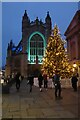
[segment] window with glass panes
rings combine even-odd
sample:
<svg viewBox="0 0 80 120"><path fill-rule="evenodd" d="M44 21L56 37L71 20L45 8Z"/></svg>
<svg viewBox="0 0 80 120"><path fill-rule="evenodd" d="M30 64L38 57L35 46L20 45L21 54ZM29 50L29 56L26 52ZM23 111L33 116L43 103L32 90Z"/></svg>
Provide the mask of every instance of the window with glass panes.
<svg viewBox="0 0 80 120"><path fill-rule="evenodd" d="M30 42L30 63L35 63L36 61L36 56L38 56L38 63L42 63L42 59L44 54L44 41L42 37L38 34L35 34L31 37Z"/></svg>

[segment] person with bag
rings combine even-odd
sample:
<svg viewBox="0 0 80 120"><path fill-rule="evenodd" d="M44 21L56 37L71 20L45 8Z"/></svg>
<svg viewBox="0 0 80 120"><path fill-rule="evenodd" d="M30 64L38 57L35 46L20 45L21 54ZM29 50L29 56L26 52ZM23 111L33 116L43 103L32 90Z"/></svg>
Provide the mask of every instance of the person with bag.
<svg viewBox="0 0 80 120"><path fill-rule="evenodd" d="M46 88L46 91L48 86L47 83L48 85L47 75L44 71L43 75L44 83L44 88Z"/></svg>
<svg viewBox="0 0 80 120"><path fill-rule="evenodd" d="M73 89L75 90L73 91L77 91L77 84L78 80L76 75L74 74L72 77L71 81Z"/></svg>
<svg viewBox="0 0 80 120"><path fill-rule="evenodd" d="M61 89L60 76L58 73L58 71L56 71L55 76L54 74L53 80L55 88L55 99L62 99L61 94Z"/></svg>
<svg viewBox="0 0 80 120"><path fill-rule="evenodd" d="M27 85L28 83L30 87L30 91L28 92L32 92L32 88L34 81L33 82L34 78L32 73L30 76L29 74Z"/></svg>

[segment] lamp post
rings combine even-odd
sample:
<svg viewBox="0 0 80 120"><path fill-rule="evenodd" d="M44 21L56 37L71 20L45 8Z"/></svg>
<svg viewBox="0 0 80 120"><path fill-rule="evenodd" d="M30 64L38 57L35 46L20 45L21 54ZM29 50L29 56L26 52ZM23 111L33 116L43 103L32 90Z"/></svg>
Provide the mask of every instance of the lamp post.
<svg viewBox="0 0 80 120"><path fill-rule="evenodd" d="M76 62L75 64L74 62L73 67L76 68L77 66Z"/></svg>
<svg viewBox="0 0 80 120"><path fill-rule="evenodd" d="M1 70L0 72L0 82L3 86L4 81L3 76L2 78L3 74Z"/></svg>
<svg viewBox="0 0 80 120"><path fill-rule="evenodd" d="M0 79L2 76L2 71L0 71Z"/></svg>
<svg viewBox="0 0 80 120"><path fill-rule="evenodd" d="M76 63L73 63L73 72L75 72L79 78L79 72L80 74L79 70L80 72L79 67Z"/></svg>

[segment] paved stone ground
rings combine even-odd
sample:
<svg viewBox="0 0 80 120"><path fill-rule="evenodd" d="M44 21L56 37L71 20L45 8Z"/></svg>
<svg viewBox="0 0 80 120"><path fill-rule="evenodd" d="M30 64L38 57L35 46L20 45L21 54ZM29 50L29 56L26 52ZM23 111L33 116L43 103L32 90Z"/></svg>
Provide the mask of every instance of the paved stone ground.
<svg viewBox="0 0 80 120"><path fill-rule="evenodd" d="M29 93L29 84L28 86L26 80L23 80L21 84L21 87L18 93L16 90L15 84L11 87L10 92L10 94L3 94L2 99L2 118L34 118L74 118L75 120L80 117L79 109L80 107L80 94L78 89L78 92L74 92L73 89L69 88L65 89L62 89L62 93L63 99L59 100L55 100L54 93L54 89L50 89L50 88L46 91L44 88L42 92L40 92L38 87L33 86L33 88L32 93Z"/></svg>

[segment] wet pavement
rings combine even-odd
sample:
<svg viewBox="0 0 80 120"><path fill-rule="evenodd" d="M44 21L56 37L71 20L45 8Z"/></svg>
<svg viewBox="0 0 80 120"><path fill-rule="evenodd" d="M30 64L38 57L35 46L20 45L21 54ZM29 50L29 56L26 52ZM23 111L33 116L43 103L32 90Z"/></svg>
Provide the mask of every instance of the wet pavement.
<svg viewBox="0 0 80 120"><path fill-rule="evenodd" d="M49 88L46 92L46 88L45 90L44 87L42 92L40 92L38 87L33 86L32 92L30 94L29 89L29 85L27 85L27 81L25 80L23 80L21 84L20 90L18 92L16 89L15 84L13 84L10 90L10 93L8 94L3 94L2 97L2 118L19 118L19 119L22 118L74 118L76 120L78 118L80 118L80 97L79 88L77 92L74 92L72 88L68 88L62 89L62 93L63 99L59 100L55 100L54 91L54 87L53 89Z"/></svg>

